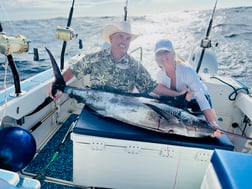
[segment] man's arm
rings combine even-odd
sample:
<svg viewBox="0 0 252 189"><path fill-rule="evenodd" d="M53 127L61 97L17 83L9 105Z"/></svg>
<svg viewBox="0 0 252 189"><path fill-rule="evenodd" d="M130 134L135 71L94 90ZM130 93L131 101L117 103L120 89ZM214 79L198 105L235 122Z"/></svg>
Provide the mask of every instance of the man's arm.
<svg viewBox="0 0 252 189"><path fill-rule="evenodd" d="M64 71L63 76L63 77L65 81L66 82L73 78L74 76L74 75L70 68L68 68Z"/></svg>

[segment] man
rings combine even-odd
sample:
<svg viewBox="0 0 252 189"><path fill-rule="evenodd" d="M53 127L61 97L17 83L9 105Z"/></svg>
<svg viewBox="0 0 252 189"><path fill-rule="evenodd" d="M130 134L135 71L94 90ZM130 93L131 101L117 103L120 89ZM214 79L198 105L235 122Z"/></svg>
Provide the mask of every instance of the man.
<svg viewBox="0 0 252 189"><path fill-rule="evenodd" d="M130 23L126 21L122 21L111 25L107 25L104 29L103 34L103 38L106 42L110 43L110 48L102 50L98 52L86 55L81 56L71 62L69 67L63 74L64 80L67 81L74 76L81 80L88 75L90 79L87 87L93 88L100 89L108 91L117 91L121 92L130 93L135 89L137 89L139 93L146 94L154 93L161 96L177 96L186 93L187 89L180 92L177 92L168 88L161 84L156 83L151 77L148 72L141 63L137 62L134 58L127 54L129 48L130 42L139 37L131 32L131 27ZM58 93L53 97L55 99L59 98L62 94Z"/></svg>

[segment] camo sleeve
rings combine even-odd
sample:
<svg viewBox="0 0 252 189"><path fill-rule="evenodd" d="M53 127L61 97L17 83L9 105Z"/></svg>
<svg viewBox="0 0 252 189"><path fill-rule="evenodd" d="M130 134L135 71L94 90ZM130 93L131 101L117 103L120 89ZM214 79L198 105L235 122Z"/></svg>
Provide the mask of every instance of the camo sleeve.
<svg viewBox="0 0 252 189"><path fill-rule="evenodd" d="M139 62L137 62L137 70L136 82L136 86L140 93L144 93L148 94L154 90L157 86L158 85L157 82L153 80L151 76L144 66Z"/></svg>
<svg viewBox="0 0 252 189"><path fill-rule="evenodd" d="M89 74L90 70L89 69L90 62L90 58L84 55L80 55L80 56L73 57L70 61L69 67L75 76L76 78L81 79L86 75Z"/></svg>

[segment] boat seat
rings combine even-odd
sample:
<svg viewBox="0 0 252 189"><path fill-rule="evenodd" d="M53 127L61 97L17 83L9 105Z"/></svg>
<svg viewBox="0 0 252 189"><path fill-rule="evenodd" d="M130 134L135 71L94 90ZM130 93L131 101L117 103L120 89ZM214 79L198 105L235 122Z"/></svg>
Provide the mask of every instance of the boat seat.
<svg viewBox="0 0 252 189"><path fill-rule="evenodd" d="M252 188L251 182L250 181L252 173L252 158L251 154L247 154L238 152L234 152L221 150L215 150L212 156L211 161L212 165L220 183L221 187L227 189L247 189Z"/></svg>

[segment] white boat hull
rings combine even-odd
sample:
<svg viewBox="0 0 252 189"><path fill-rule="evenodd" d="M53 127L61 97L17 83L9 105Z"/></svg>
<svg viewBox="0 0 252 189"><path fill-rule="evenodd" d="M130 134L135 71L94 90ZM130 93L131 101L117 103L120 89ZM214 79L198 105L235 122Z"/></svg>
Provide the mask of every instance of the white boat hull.
<svg viewBox="0 0 252 189"><path fill-rule="evenodd" d="M149 149L154 149L153 152L151 150L143 151L139 154L129 154L123 150L127 147L120 147L129 145L133 141L123 141L112 139L106 139L102 138L102 142L108 142L108 150L98 151L92 151L90 144L83 144L88 142L93 143L89 137L83 136L87 141L82 141L82 136L78 136L72 135L74 146L74 169L73 173L74 177L73 185L77 185L86 186L86 184L91 184L99 186L118 187L124 186L124 182L128 182L127 186L132 187L134 186L147 188L147 184L142 184L145 178L146 183L150 184L145 177L156 176L150 181L154 183L152 186L162 186L167 185L164 175L168 175L170 185L176 183L177 188L185 188L184 183L191 183L192 188L198 187L202 181L205 171L210 161L211 155L213 151L205 148L200 149L191 147L185 147L178 145L174 146L158 144L152 144L146 143L140 148ZM17 125L31 131L37 143L37 151L39 152L53 135L57 131L68 116L72 113L80 114L84 105L75 103L77 102L65 95L58 102L52 102L33 115L27 116L31 112L46 99L50 85L53 80L52 71L48 70L37 75L21 83L21 87L24 92L18 97L13 96L13 87L9 89L0 92L1 100L0 114L2 119L1 128ZM226 83L221 82L208 74L201 74L202 81L207 85L212 101L213 106L216 112L220 125L223 129L236 134L245 135L251 137L252 130L249 124L252 117L252 98L250 94L246 94L246 90L239 90L236 97L233 101L229 99L229 95L234 91L226 82L238 89L243 86L231 78L217 76ZM234 145L235 151L251 154L252 150L251 140L241 137L228 135ZM174 152L174 157L162 157L159 153L163 147L170 149ZM132 176L133 173L143 174L144 176L137 177L138 181L125 181L126 175ZM91 162L94 161L100 165L101 170L95 169L89 165L83 163L80 167L80 162ZM108 184L107 178L101 178L108 171L117 180ZM118 174L116 170L110 167L115 167L121 169L125 167L117 167L123 162L126 163L126 172ZM154 157L158 159L158 169L165 168L158 177L159 172L156 168L155 163L150 163L156 161ZM193 170L195 175L193 181L187 177L189 170ZM202 156L208 160L205 161L197 160L197 154L205 154ZM78 87L79 81L72 80L70 83ZM146 173L141 169L150 164ZM111 158L111 152L117 154ZM105 158L109 162L103 162ZM138 142L133 145L139 146ZM115 143L118 143L118 150ZM243 122L245 118L248 122ZM123 159L122 162L116 160ZM131 171L130 167L135 167ZM43 80L40 78L47 78ZM126 162L127 157L129 158Z"/></svg>

